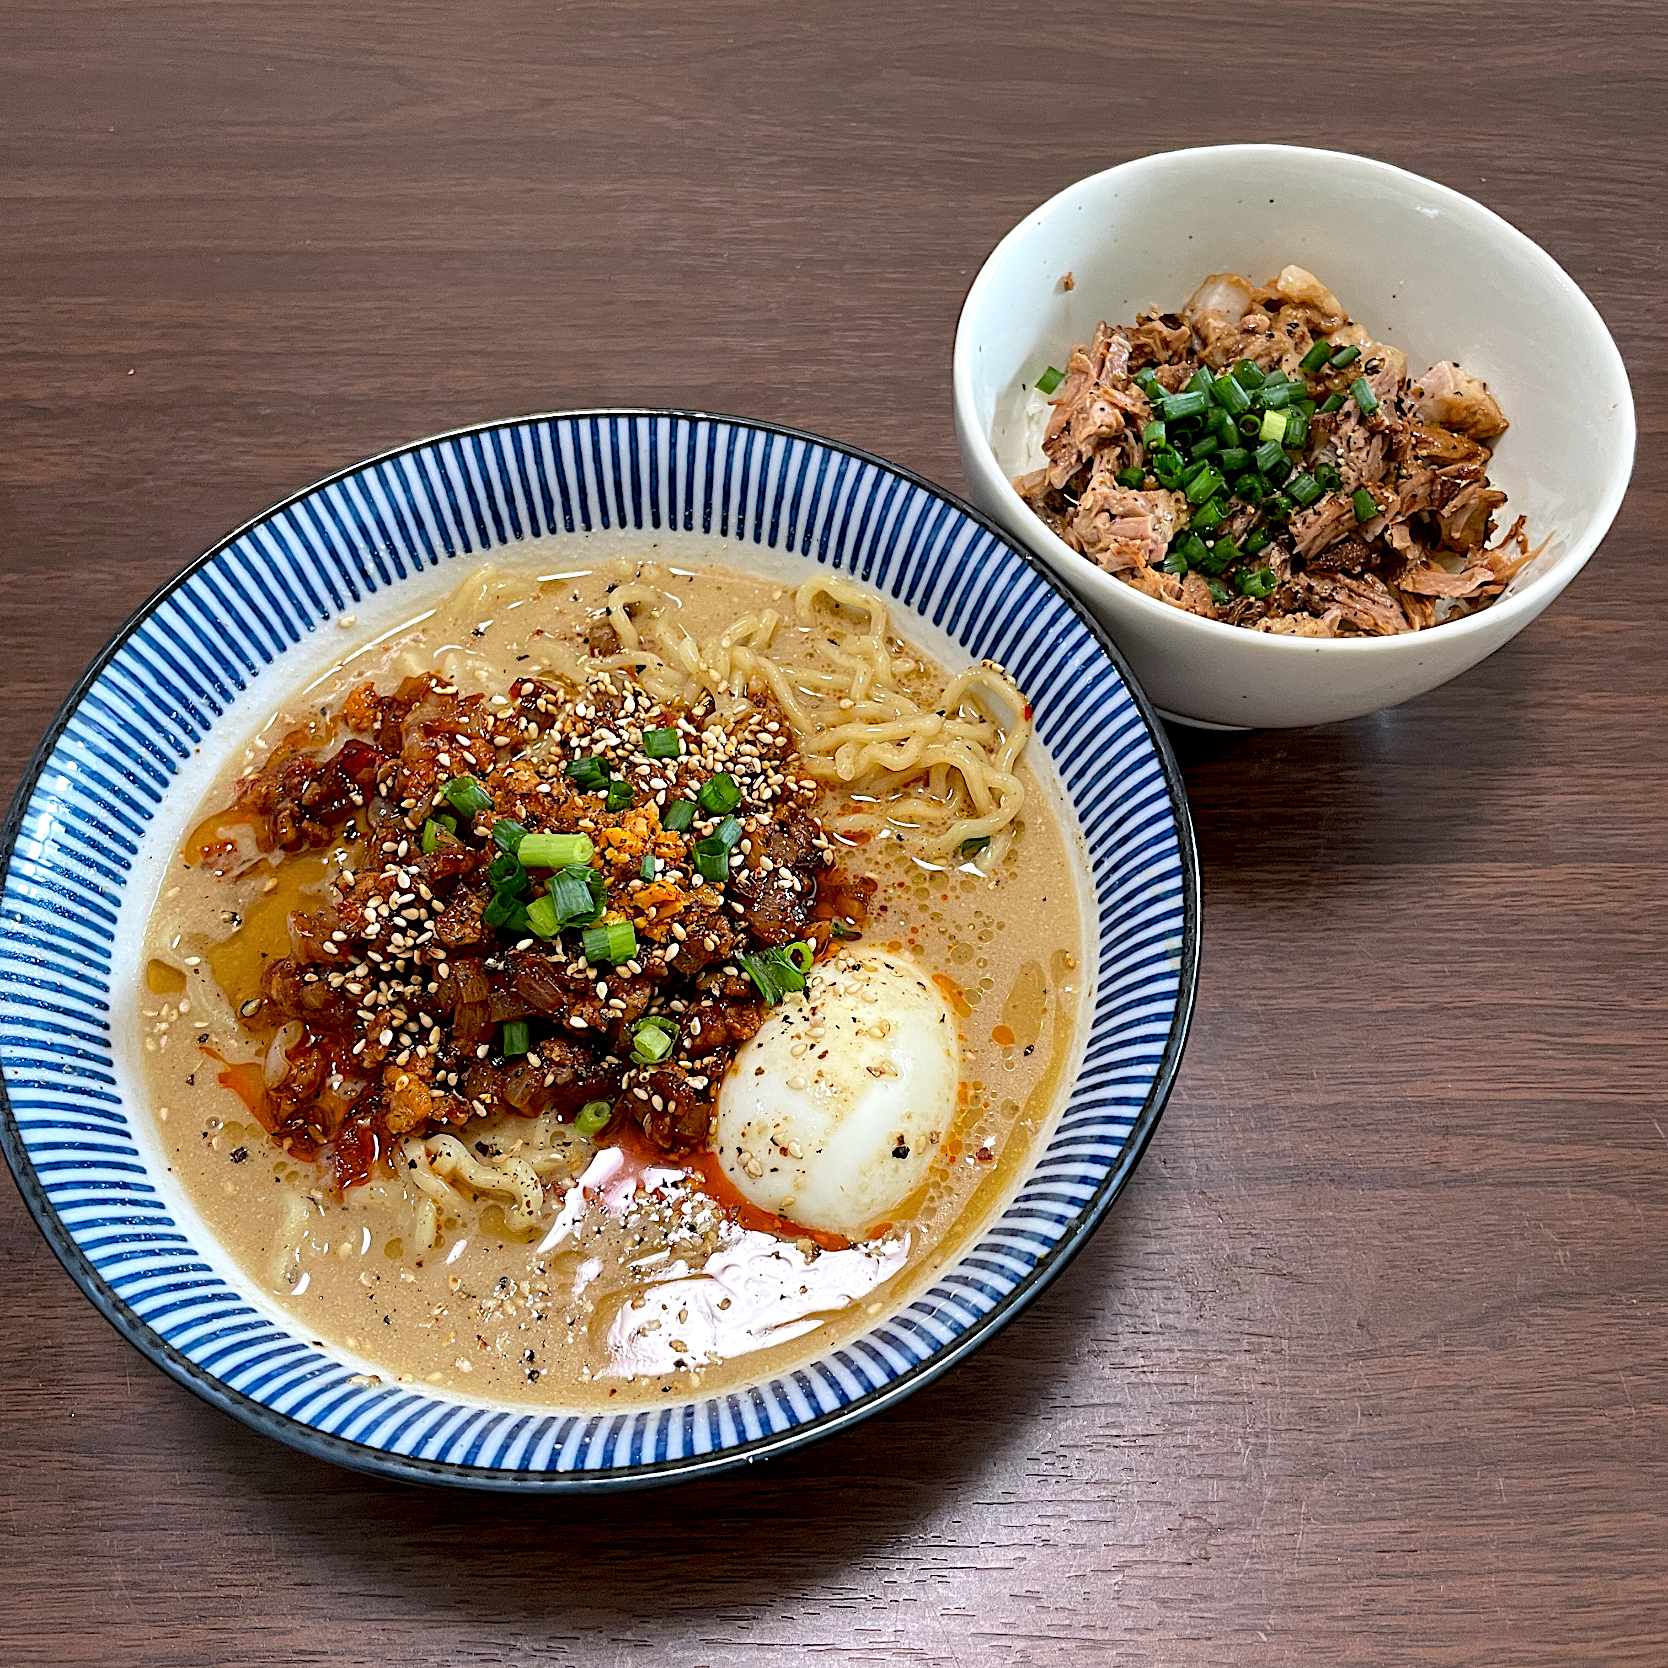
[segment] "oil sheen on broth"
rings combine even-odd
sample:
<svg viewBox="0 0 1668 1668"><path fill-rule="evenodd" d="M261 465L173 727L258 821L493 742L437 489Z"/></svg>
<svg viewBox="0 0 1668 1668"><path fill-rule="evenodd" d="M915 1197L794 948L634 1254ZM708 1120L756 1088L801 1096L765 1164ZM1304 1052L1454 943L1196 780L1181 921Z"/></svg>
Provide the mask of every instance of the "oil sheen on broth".
<svg viewBox="0 0 1668 1668"><path fill-rule="evenodd" d="M369 1181L339 1193L328 1170L280 1150L244 1103L259 1092L264 1042L245 1026L226 995L258 989L264 963L289 954L288 917L327 902L335 878L366 860L356 823L324 850L268 855L223 878L192 858L193 841L223 830L235 785L296 725L315 727L322 745L348 692L370 680L381 690L419 672L436 672L464 693L501 691L520 675L581 680L587 667L587 632L616 587L647 579L673 598L679 624L702 640L767 607L786 614L770 652L790 673L812 629L795 623L791 590L719 568L692 573L643 561L540 574L536 546L516 568L478 568L444 604L352 653L274 715L206 797L150 920L137 1021L166 1158L218 1242L302 1329L364 1363L365 1374L498 1400L561 1406L621 1405L757 1378L831 1347L928 1281L999 1206L1052 1113L1074 1046L1081 947L1077 867L1048 796L1021 761L1026 804L1007 849L937 862L921 857L906 828L864 830L837 844L840 867L877 883L862 939L835 952L900 956L920 967L954 1015L960 1042L959 1085L923 1185L854 1242L801 1230L741 1201L713 1152L667 1158L622 1116L594 1140L557 1115L490 1117L456 1129L467 1155L440 1188L400 1164L378 1163ZM513 1155L532 1162L544 1203L530 1220L493 1164ZM926 706L946 687L946 673L894 637L911 689ZM436 1192L434 1244L419 1245L413 1223ZM786 1025L803 998L790 994L774 1017Z"/></svg>

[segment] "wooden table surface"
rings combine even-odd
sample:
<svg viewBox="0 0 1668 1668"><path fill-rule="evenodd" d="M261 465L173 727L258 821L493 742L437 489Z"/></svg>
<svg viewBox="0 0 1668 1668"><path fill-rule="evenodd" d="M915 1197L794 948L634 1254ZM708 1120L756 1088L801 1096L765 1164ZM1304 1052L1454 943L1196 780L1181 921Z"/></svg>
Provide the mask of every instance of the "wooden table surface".
<svg viewBox="0 0 1668 1668"><path fill-rule="evenodd" d="M0 10L0 562L9 635L0 762L7 792L73 677L138 601L193 554L279 496L354 458L460 422L591 403L697 405L784 420L870 447L959 489L947 366L959 300L988 248L1024 211L1076 176L1155 148L1257 137L1365 150L1471 192L1537 238L1587 289L1616 332L1640 402L1641 452L1632 493L1600 554L1550 613L1471 675L1393 712L1313 732L1178 740L1201 838L1206 906L1203 988L1181 1081L1140 1173L1098 1239L1030 1311L971 1360L885 1417L752 1475L645 1496L527 1504L386 1486L292 1454L195 1401L120 1342L63 1275L9 1187L0 1201L0 1476L9 1528L0 1559L0 1660L7 1664L960 1664L1663 1664L1668 1656L1668 1181L1663 585L1668 336L1662 207L1668 16L1649 4L909 7L731 5L68 4L10 0Z"/></svg>

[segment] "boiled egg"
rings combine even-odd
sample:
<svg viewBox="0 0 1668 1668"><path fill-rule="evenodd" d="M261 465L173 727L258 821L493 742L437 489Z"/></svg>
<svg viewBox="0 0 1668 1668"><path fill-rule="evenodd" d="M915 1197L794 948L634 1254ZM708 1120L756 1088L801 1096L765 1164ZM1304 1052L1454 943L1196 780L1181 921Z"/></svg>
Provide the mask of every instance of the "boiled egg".
<svg viewBox="0 0 1668 1668"><path fill-rule="evenodd" d="M859 1239L926 1181L939 1142L952 1126L960 1071L960 1047L954 1015L926 973L904 955L850 949L814 966L803 993L788 997L737 1055L721 1086L715 1135L721 1162L736 1187L751 1203L809 1228Z"/></svg>

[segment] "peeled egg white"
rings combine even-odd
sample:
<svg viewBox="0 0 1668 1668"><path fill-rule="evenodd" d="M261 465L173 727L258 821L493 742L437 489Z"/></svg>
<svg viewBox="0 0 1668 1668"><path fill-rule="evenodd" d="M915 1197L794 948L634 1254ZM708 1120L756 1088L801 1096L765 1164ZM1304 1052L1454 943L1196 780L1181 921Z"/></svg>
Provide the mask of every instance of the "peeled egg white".
<svg viewBox="0 0 1668 1668"><path fill-rule="evenodd" d="M926 974L905 956L866 950L843 952L813 968L802 996L788 997L737 1055L720 1088L716 1132L719 1155L730 1180L750 1202L812 1229L858 1238L925 1182L938 1142L953 1124L960 1071L960 1048L954 1014Z"/></svg>

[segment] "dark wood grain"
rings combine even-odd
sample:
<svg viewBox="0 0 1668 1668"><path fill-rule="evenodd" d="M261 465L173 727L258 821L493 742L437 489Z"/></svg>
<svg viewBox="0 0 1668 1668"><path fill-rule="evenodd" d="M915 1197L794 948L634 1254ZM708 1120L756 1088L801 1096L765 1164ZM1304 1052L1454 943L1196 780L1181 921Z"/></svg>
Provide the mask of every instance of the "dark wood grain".
<svg viewBox="0 0 1668 1668"><path fill-rule="evenodd" d="M8 788L73 676L135 604L187 558L276 497L360 455L463 421L604 401L708 406L795 422L876 449L957 487L947 362L960 296L990 245L1028 206L1095 167L1177 143L1277 137L1370 151L1475 194L1533 235L1585 285L1617 333L1640 399L1641 454L1632 494L1600 555L1552 612L1472 675L1392 713L1308 733L1179 739L1204 850L1206 965L1192 1048L1150 1156L1108 1227L1040 1303L969 1362L886 1417L749 1477L649 1496L538 1505L397 1490L265 1444L163 1379L102 1324L57 1267L10 1189L0 1205L0 1450L7 1533L0 1565L0 1659L9 1664L758 1664L1641 1664L1668 1662L1668 1174L1663 552L1668 343L1662 204L1668 17L1649 4L1015 7L582 5L8 4L0 11L0 560L9 637L0 763Z"/></svg>

